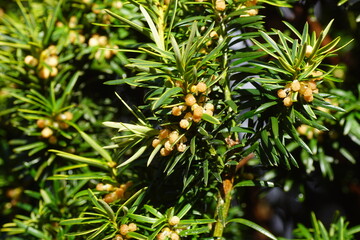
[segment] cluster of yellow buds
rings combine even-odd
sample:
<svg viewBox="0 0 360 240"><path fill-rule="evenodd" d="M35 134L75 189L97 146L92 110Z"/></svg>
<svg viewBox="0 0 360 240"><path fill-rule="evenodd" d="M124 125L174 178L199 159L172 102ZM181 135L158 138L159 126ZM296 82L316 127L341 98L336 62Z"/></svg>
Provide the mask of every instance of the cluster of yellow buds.
<svg viewBox="0 0 360 240"><path fill-rule="evenodd" d="M161 231L157 236L156 239L159 240L163 240L167 239L174 240L179 240L180 238L179 234L177 233L181 230L177 229L171 229L168 227L164 227ZM168 223L171 228L172 228L178 224L179 224L180 220L181 219L177 216L172 216L172 217L168 219Z"/></svg>
<svg viewBox="0 0 360 240"><path fill-rule="evenodd" d="M185 143L187 140L185 136L180 137L180 136L179 132L175 130L173 131L172 131L168 129L164 129L160 130L159 135L153 140L152 145L155 149L159 144L163 144L163 146L160 150L160 154L163 156L168 156L175 148L176 146L177 151L182 152L184 152L186 148L187 147Z"/></svg>
<svg viewBox="0 0 360 240"><path fill-rule="evenodd" d="M177 231L172 230L168 227L166 227L162 229L160 233L157 234L156 239L159 240L163 240L167 239L174 240L180 240L180 237L178 233L177 232Z"/></svg>
<svg viewBox="0 0 360 240"><path fill-rule="evenodd" d="M85 42L85 37L84 35L79 33L79 31L75 30L77 26L78 22L77 17L75 16L71 16L69 20L68 27L70 28L69 35L68 33L69 40L71 44L81 44ZM61 27L63 26L62 22L58 21L57 23L57 27Z"/></svg>
<svg viewBox="0 0 360 240"><path fill-rule="evenodd" d="M54 129L61 129L63 130L69 128L69 125L64 121L69 121L73 119L73 115L72 113L67 111L68 112L61 113L57 115L54 119L38 119L36 123L38 128L42 129L41 132L41 137L47 139L48 139L49 143L52 144L56 144L57 142L57 138L54 134L53 128Z"/></svg>
<svg viewBox="0 0 360 240"><path fill-rule="evenodd" d="M114 202L114 201L122 199L123 200L127 199L129 197L129 193L128 188L132 186L132 181L128 181L127 183L123 184L122 184L118 187L116 187L110 184L105 184L101 183L97 184L96 189L96 190L110 192L104 196L103 200L108 203Z"/></svg>
<svg viewBox="0 0 360 240"><path fill-rule="evenodd" d="M297 127L297 132L301 135L306 136L309 140L313 138L314 136L317 137L323 132L317 129L304 124L301 125Z"/></svg>
<svg viewBox="0 0 360 240"><path fill-rule="evenodd" d="M58 68L57 68L59 61L58 59L56 46L52 45L46 49L41 52L40 57L40 61L46 64L44 65L46 66L41 66L40 70L39 68L38 76L43 79L47 79L50 77L55 77L58 73Z"/></svg>
<svg viewBox="0 0 360 240"><path fill-rule="evenodd" d="M45 64L41 64L39 69L38 70L38 76L42 79L47 79L50 77L54 77L58 74L58 70L57 66L59 62L58 57L56 51L56 46L52 45L46 49L41 52L40 56L40 60L35 57L31 55L27 55L24 59L24 63L29 66L33 68L38 66L40 61Z"/></svg>
<svg viewBox="0 0 360 240"><path fill-rule="evenodd" d="M70 31L69 34L69 40L71 44L81 44L85 42L85 36L80 33L76 31Z"/></svg>
<svg viewBox="0 0 360 240"><path fill-rule="evenodd" d="M254 8L245 10L245 13L247 14L240 15L240 17L244 17L255 16L258 14L258 9L252 9ZM245 5L243 5L239 8L245 8L255 6L257 4L257 0L250 0L245 2Z"/></svg>
<svg viewBox="0 0 360 240"><path fill-rule="evenodd" d="M209 36L209 40L205 43L205 47L201 48L199 51L199 53L203 54L207 54L213 49L215 41L213 41L219 39L219 34L214 30L210 32ZM200 30L203 31L207 30L205 29L207 28L203 26Z"/></svg>
<svg viewBox="0 0 360 240"><path fill-rule="evenodd" d="M91 47L95 47L110 48L104 50L98 49L95 54L95 58L98 59L100 59L102 55L107 59L109 59L113 57L116 53L118 46L113 46L113 47L109 45L107 36L101 36L97 34L95 34L89 39L88 44ZM114 49L109 49L112 48Z"/></svg>
<svg viewBox="0 0 360 240"><path fill-rule="evenodd" d="M10 202L6 203L4 207L8 209L9 209L17 204L21 198L21 196L24 190L22 187L15 187L17 188L12 188L7 190L6 193L6 197L10 198L11 200Z"/></svg>
<svg viewBox="0 0 360 240"><path fill-rule="evenodd" d="M282 99L285 106L290 107L296 99L293 98L293 94L300 94L306 102L312 102L314 98L313 94L319 92L318 88L317 87L316 80L320 80L322 78L320 77L318 78L314 78L310 80L306 81L301 81L295 80L292 82L286 85L284 89L279 89L277 92L278 97ZM312 74L315 77L322 75L321 71L317 71Z"/></svg>
<svg viewBox="0 0 360 240"><path fill-rule="evenodd" d="M120 234L118 234L112 239L115 240L120 240L129 239L132 238L128 236L129 231L130 232L133 232L137 230L137 225L134 223L130 223L128 224L121 224L119 230Z"/></svg>
<svg viewBox="0 0 360 240"><path fill-rule="evenodd" d="M199 82L199 83L190 87L190 93L187 94L184 99L184 104L172 108L172 115L177 116L183 116L179 123L180 127L184 129L188 129L191 122L196 122L194 123L200 122L204 113L213 116L214 106L212 103L206 102L207 98L206 99L207 85L203 82Z"/></svg>

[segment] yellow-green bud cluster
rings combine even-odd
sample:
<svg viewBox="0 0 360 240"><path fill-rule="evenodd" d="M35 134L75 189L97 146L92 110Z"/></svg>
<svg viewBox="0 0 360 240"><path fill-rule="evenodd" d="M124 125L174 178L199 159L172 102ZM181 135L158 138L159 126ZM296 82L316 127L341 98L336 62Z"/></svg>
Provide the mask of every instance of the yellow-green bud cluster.
<svg viewBox="0 0 360 240"><path fill-rule="evenodd" d="M58 73L58 67L59 61L58 59L56 46L52 45L46 49L41 52L40 57L40 62L44 64L41 64L38 72L38 76L42 79L47 79L50 77L55 77Z"/></svg>
<svg viewBox="0 0 360 240"><path fill-rule="evenodd" d="M172 230L168 227L164 227L158 235L157 233L156 239L159 240L163 240L167 239L174 240L180 240L180 237L177 231Z"/></svg>
<svg viewBox="0 0 360 240"><path fill-rule="evenodd" d="M88 44L90 47L94 47L109 48L107 49L98 49L95 54L95 59L100 59L102 55L102 53L105 58L105 59L109 59L113 57L116 53L116 48L117 50L118 46L112 46L108 43L108 39L107 36L101 36L97 34L95 34L89 39ZM111 48L113 48L114 49L110 49Z"/></svg>
<svg viewBox="0 0 360 240"><path fill-rule="evenodd" d="M119 230L120 234L118 234L112 239L115 240L122 240L128 239L132 238L128 236L128 233L133 232L137 230L137 225L134 223L130 223L128 224L121 224L119 228Z"/></svg>
<svg viewBox="0 0 360 240"><path fill-rule="evenodd" d="M105 202L109 203L113 202L117 200L124 200L128 198L130 193L129 194L128 188L132 186L133 183L130 181L126 182L128 183L122 184L118 187L116 187L110 184L105 184L101 183L97 184L96 189L96 190L101 191L110 192L106 194L103 199Z"/></svg>
<svg viewBox="0 0 360 240"><path fill-rule="evenodd" d="M304 124L301 125L297 127L297 132L301 135L302 135L306 136L309 140L313 138L315 136L317 136L321 134L323 132L317 129Z"/></svg>
<svg viewBox="0 0 360 240"><path fill-rule="evenodd" d="M321 78L320 76L319 78L315 78L311 80L305 81L301 81L295 80L292 82L286 85L284 89L279 89L277 92L277 96L282 99L283 99L283 104L288 107L292 105L294 101L293 94L298 94L303 97L303 99L307 102L312 102L314 98L313 94L318 92L319 91L317 87L316 80L320 80ZM319 76L317 72L313 72L313 76Z"/></svg>
<svg viewBox="0 0 360 240"><path fill-rule="evenodd" d="M179 123L179 126L184 129L188 129L191 122L196 122L194 123L200 122L204 113L212 116L214 109L214 105L210 103L206 103L207 98L206 97L206 93L208 90L206 83L200 82L195 85L189 86L189 92L184 98L184 104L179 106L174 106L172 109L172 116L183 116ZM182 83L177 82L176 85L182 87L183 87Z"/></svg>
<svg viewBox="0 0 360 240"><path fill-rule="evenodd" d="M72 113L67 111L68 112L61 113L57 115L54 119L46 119L48 118L42 119L38 119L36 123L38 128L42 129L41 132L41 137L47 139L48 139L49 143L51 144L55 144L57 143L57 139L55 135L54 134L54 129L60 129L64 130L70 127L69 126L65 121L69 121L73 119L73 115Z"/></svg>
<svg viewBox="0 0 360 240"><path fill-rule="evenodd" d="M258 15L258 9L250 8L245 10L245 14L240 15L240 17L245 17L254 16ZM242 9L254 6L257 4L257 0L250 0L243 3L242 4L240 8Z"/></svg>
<svg viewBox="0 0 360 240"><path fill-rule="evenodd" d="M159 135L153 140L152 145L154 148L161 144L164 146L160 149L160 154L163 156L167 156L175 149L180 152L184 152L187 146L185 143L187 140L185 136L184 136L180 138L180 136L179 132L175 130L173 131L172 131L168 129L164 129L160 130Z"/></svg>

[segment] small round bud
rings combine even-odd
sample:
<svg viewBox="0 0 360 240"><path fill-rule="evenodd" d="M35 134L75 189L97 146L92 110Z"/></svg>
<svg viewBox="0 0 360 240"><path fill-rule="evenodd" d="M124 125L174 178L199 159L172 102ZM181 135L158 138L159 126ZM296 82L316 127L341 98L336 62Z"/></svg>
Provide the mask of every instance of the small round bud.
<svg viewBox="0 0 360 240"><path fill-rule="evenodd" d="M204 112L207 114L211 116L213 116L213 111L208 109Z"/></svg>
<svg viewBox="0 0 360 240"><path fill-rule="evenodd" d="M114 186L110 184L105 184L104 186L103 184L103 189L101 190L106 191L110 191L114 190Z"/></svg>
<svg viewBox="0 0 360 240"><path fill-rule="evenodd" d="M123 224L121 225L119 230L121 235L126 236L129 232L129 226L125 224Z"/></svg>
<svg viewBox="0 0 360 240"><path fill-rule="evenodd" d="M182 113L181 108L177 106L176 106L172 108L172 115L176 116L180 116Z"/></svg>
<svg viewBox="0 0 360 240"><path fill-rule="evenodd" d="M304 124L300 125L297 129L297 132L301 135L306 135L308 128L308 126Z"/></svg>
<svg viewBox="0 0 360 240"><path fill-rule="evenodd" d="M194 94L187 94L185 98L185 102L187 106L193 106L196 102L196 98L192 95Z"/></svg>
<svg viewBox="0 0 360 240"><path fill-rule="evenodd" d="M55 77L58 73L58 69L56 67L52 67L51 70L50 75L51 77Z"/></svg>
<svg viewBox="0 0 360 240"><path fill-rule="evenodd" d="M54 45L50 45L47 50L48 50L49 54L52 55L56 55L57 53L57 47Z"/></svg>
<svg viewBox="0 0 360 240"><path fill-rule="evenodd" d="M105 36L100 36L98 39L98 44L103 47L107 45L108 41L107 37Z"/></svg>
<svg viewBox="0 0 360 240"><path fill-rule="evenodd" d="M79 33L78 39L79 43L84 43L85 41L85 36L80 34Z"/></svg>
<svg viewBox="0 0 360 240"><path fill-rule="evenodd" d="M38 60L34 57L30 55L27 55L24 60L25 64L29 65L29 66L33 67L37 66L38 62Z"/></svg>
<svg viewBox="0 0 360 240"><path fill-rule="evenodd" d="M42 67L38 73L38 76L42 79L48 79L50 76L50 69L46 68L47 67Z"/></svg>
<svg viewBox="0 0 360 240"><path fill-rule="evenodd" d="M177 80L175 83L176 88L177 87L181 87L182 88L183 87L183 83L181 81Z"/></svg>
<svg viewBox="0 0 360 240"><path fill-rule="evenodd" d="M308 84L309 88L311 88L313 90L317 88L317 85L315 81L309 81Z"/></svg>
<svg viewBox="0 0 360 240"><path fill-rule="evenodd" d="M57 137L53 135L51 136L50 136L48 140L50 144L54 145L55 144L57 143Z"/></svg>
<svg viewBox="0 0 360 240"><path fill-rule="evenodd" d="M111 50L105 49L104 51L104 55L105 59L110 59L113 55L113 51Z"/></svg>
<svg viewBox="0 0 360 240"><path fill-rule="evenodd" d="M123 3L120 1L114 1L116 2L112 2L112 7L114 8L118 8L119 9L123 7Z"/></svg>
<svg viewBox="0 0 360 240"><path fill-rule="evenodd" d="M129 231L132 232L136 231L137 229L137 225L134 223L129 223L128 227L129 225Z"/></svg>
<svg viewBox="0 0 360 240"><path fill-rule="evenodd" d="M256 16L258 13L258 9L249 9L245 11L249 16Z"/></svg>
<svg viewBox="0 0 360 240"><path fill-rule="evenodd" d="M60 129L68 129L69 128L69 124L68 124L64 122L60 122L59 125Z"/></svg>
<svg viewBox="0 0 360 240"><path fill-rule="evenodd" d="M187 112L184 117L184 119L189 120L187 121L191 121L193 116L194 115L190 112Z"/></svg>
<svg viewBox="0 0 360 240"><path fill-rule="evenodd" d="M304 92L303 96L304 94L304 97L308 96L312 96L312 92L311 88L307 88Z"/></svg>
<svg viewBox="0 0 360 240"><path fill-rule="evenodd" d="M193 122L197 123L201 121L202 118L200 117L193 117Z"/></svg>
<svg viewBox="0 0 360 240"><path fill-rule="evenodd" d="M96 57L94 58L98 60L102 58L100 57L104 56L102 55L103 51L99 49L96 51L96 52L94 57Z"/></svg>
<svg viewBox="0 0 360 240"><path fill-rule="evenodd" d="M194 93L198 90L197 89L196 85L192 85L190 88L190 90L193 94Z"/></svg>
<svg viewBox="0 0 360 240"><path fill-rule="evenodd" d="M112 240L123 240L123 237L121 235L117 234Z"/></svg>
<svg viewBox="0 0 360 240"><path fill-rule="evenodd" d="M173 149L174 148L170 145L172 145L169 140L165 142L164 146L167 151L171 152Z"/></svg>
<svg viewBox="0 0 360 240"><path fill-rule="evenodd" d="M198 107L194 109L193 114L193 118L201 118L203 114L203 108L200 106L198 106Z"/></svg>
<svg viewBox="0 0 360 240"><path fill-rule="evenodd" d="M69 121L73 119L73 114L70 112L68 111L63 114L66 116L66 120L70 120Z"/></svg>
<svg viewBox="0 0 360 240"><path fill-rule="evenodd" d="M218 33L215 31L211 31L209 35L211 38L217 39L218 37Z"/></svg>
<svg viewBox="0 0 360 240"><path fill-rule="evenodd" d="M197 91L202 93L206 91L207 87L207 85L203 82L199 82L196 86Z"/></svg>
<svg viewBox="0 0 360 240"><path fill-rule="evenodd" d="M171 240L179 240L180 238L180 236L175 232L171 232L170 237Z"/></svg>
<svg viewBox="0 0 360 240"><path fill-rule="evenodd" d="M286 107L290 107L293 103L290 97L286 97L285 99L284 97L283 103Z"/></svg>
<svg viewBox="0 0 360 240"><path fill-rule="evenodd" d="M166 234L170 234L171 231L169 227L164 227L161 231L161 232L165 232Z"/></svg>
<svg viewBox="0 0 360 240"><path fill-rule="evenodd" d="M191 108L192 111L196 110L194 109L200 106L198 105L200 104L195 103Z"/></svg>
<svg viewBox="0 0 360 240"><path fill-rule="evenodd" d="M181 106L177 106L179 107L181 111L185 111L187 108L187 106L185 105L179 105Z"/></svg>
<svg viewBox="0 0 360 240"><path fill-rule="evenodd" d="M77 21L77 17L75 16L71 16L69 20L69 23L73 23L72 24L76 25Z"/></svg>
<svg viewBox="0 0 360 240"><path fill-rule="evenodd" d="M182 152L184 152L187 146L183 143L179 143L177 146L177 151Z"/></svg>
<svg viewBox="0 0 360 240"><path fill-rule="evenodd" d="M58 64L59 63L58 58L57 56L49 56L49 57L45 59L45 63L50 66L52 67L56 67Z"/></svg>
<svg viewBox="0 0 360 240"><path fill-rule="evenodd" d="M170 151L169 151L163 147L164 148L161 148L160 152L161 156L167 156L172 152Z"/></svg>
<svg viewBox="0 0 360 240"><path fill-rule="evenodd" d="M117 188L115 191L115 192L117 199L121 199L125 197L124 196L125 190L122 188Z"/></svg>
<svg viewBox="0 0 360 240"><path fill-rule="evenodd" d="M307 44L306 49L305 55L307 58L311 56L309 55L311 55L313 51L313 47L309 45L308 46Z"/></svg>
<svg viewBox="0 0 360 240"><path fill-rule="evenodd" d="M107 165L111 168L116 168L117 164L116 162L112 161L108 162Z"/></svg>
<svg viewBox="0 0 360 240"><path fill-rule="evenodd" d="M39 128L43 128L47 125L45 125L45 120L43 119L38 119L36 123Z"/></svg>
<svg viewBox="0 0 360 240"><path fill-rule="evenodd" d="M281 98L285 98L287 95L286 91L283 89L279 89L277 92L278 97Z"/></svg>
<svg viewBox="0 0 360 240"><path fill-rule="evenodd" d="M53 130L51 128L47 127L45 127L41 132L41 136L44 138L48 138L53 135Z"/></svg>
<svg viewBox="0 0 360 240"><path fill-rule="evenodd" d="M59 128L60 127L58 122L56 121L52 123L52 126L55 128Z"/></svg>
<svg viewBox="0 0 360 240"><path fill-rule="evenodd" d="M174 216L170 218L168 222L169 224L169 225L173 226L178 224L180 222L180 218L178 216Z"/></svg>
<svg viewBox="0 0 360 240"><path fill-rule="evenodd" d="M307 102L312 102L314 98L312 94L311 95L307 95L305 96L304 94L304 100Z"/></svg>
<svg viewBox="0 0 360 240"><path fill-rule="evenodd" d="M169 141L172 145L177 140L179 136L179 132L177 131L172 131L169 135L168 139L169 137Z"/></svg>
<svg viewBox="0 0 360 240"><path fill-rule="evenodd" d="M199 51L199 53L206 54L208 53L206 49L205 48L201 48Z"/></svg>
<svg viewBox="0 0 360 240"><path fill-rule="evenodd" d="M100 14L101 12L101 6L100 8L99 4L93 4L92 8L92 12L96 14Z"/></svg>
<svg viewBox="0 0 360 240"><path fill-rule="evenodd" d="M212 45L213 41L212 40L208 40L210 41L207 41L205 45L208 47Z"/></svg>
<svg viewBox="0 0 360 240"><path fill-rule="evenodd" d="M101 191L103 191L103 188L104 184L102 183L98 183L96 186L96 190Z"/></svg>
<svg viewBox="0 0 360 240"><path fill-rule="evenodd" d="M153 138L152 145L154 148L159 145L157 144L160 144L161 140L157 138L155 138L154 140Z"/></svg>
<svg viewBox="0 0 360 240"><path fill-rule="evenodd" d="M106 196L102 199L107 203L110 203L115 201L117 200L117 196L115 192L111 192L111 193L104 195Z"/></svg>
<svg viewBox="0 0 360 240"><path fill-rule="evenodd" d="M322 72L317 70L318 71L313 71L311 75L316 78L312 80L315 80L313 81L320 80L324 77L319 77L323 75L323 73Z"/></svg>
<svg viewBox="0 0 360 240"><path fill-rule="evenodd" d="M161 140L167 138L170 133L170 130L168 129L162 129L161 131L160 129L159 136L160 141Z"/></svg>
<svg viewBox="0 0 360 240"><path fill-rule="evenodd" d="M295 92L299 91L301 86L299 81L298 80L294 80L291 84L291 87L292 91L296 91Z"/></svg>
<svg viewBox="0 0 360 240"><path fill-rule="evenodd" d="M162 232L158 234L157 233L156 239L159 240L166 240L167 239L167 235L163 232Z"/></svg>
<svg viewBox="0 0 360 240"><path fill-rule="evenodd" d="M206 110L214 111L214 105L211 103L206 103L204 107L205 111Z"/></svg>
<svg viewBox="0 0 360 240"><path fill-rule="evenodd" d="M186 119L182 119L179 124L181 128L186 129L188 128L190 124L188 120Z"/></svg>
<svg viewBox="0 0 360 240"><path fill-rule="evenodd" d="M218 11L225 11L226 7L226 5L225 0L216 0L215 5L215 9Z"/></svg>
<svg viewBox="0 0 360 240"><path fill-rule="evenodd" d="M66 115L62 113L60 115L59 113L56 117L56 120L61 121L67 120L66 119Z"/></svg>
<svg viewBox="0 0 360 240"><path fill-rule="evenodd" d="M306 92L307 86L306 88L305 84L301 84L301 86L299 92L300 94L304 94L305 90Z"/></svg>
<svg viewBox="0 0 360 240"><path fill-rule="evenodd" d="M91 37L89 40L88 44L90 47L94 47L99 45L99 43L98 38L94 37Z"/></svg>

